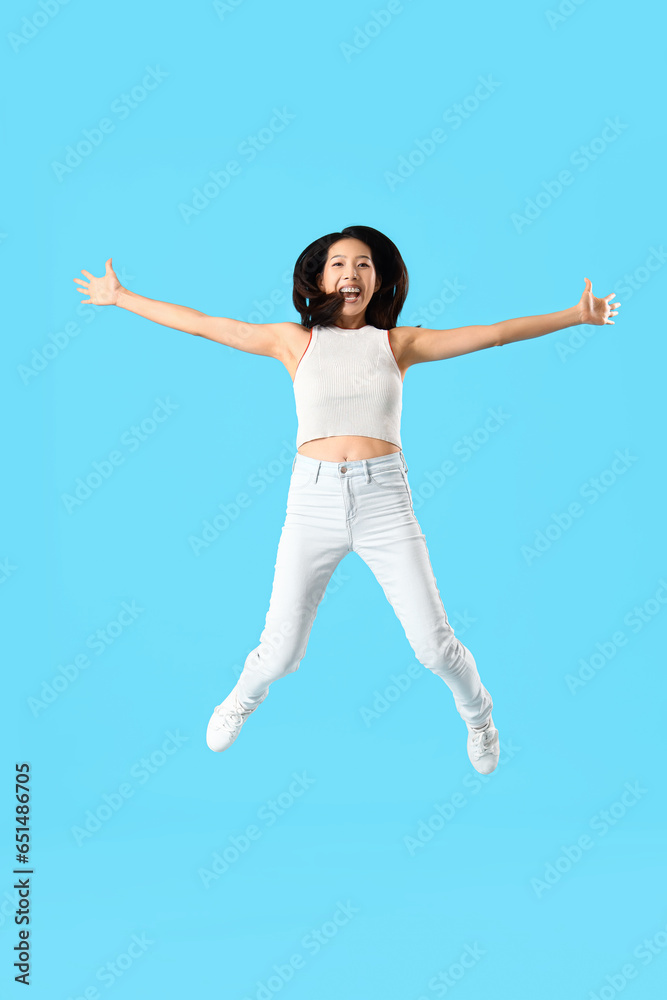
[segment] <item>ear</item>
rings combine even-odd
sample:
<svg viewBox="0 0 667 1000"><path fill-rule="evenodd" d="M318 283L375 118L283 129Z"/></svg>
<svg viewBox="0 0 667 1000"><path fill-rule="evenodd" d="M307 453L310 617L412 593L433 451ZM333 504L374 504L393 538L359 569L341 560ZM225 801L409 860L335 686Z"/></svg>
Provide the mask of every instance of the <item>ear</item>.
<svg viewBox="0 0 667 1000"><path fill-rule="evenodd" d="M382 279L381 275L378 274L374 290L374 293L378 291L382 284Z"/></svg>

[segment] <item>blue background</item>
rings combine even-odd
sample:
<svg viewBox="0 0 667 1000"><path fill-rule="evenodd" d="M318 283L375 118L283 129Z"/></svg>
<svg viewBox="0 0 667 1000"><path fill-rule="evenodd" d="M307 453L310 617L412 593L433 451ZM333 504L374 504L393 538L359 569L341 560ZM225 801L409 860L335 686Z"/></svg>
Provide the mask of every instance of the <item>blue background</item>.
<svg viewBox="0 0 667 1000"><path fill-rule="evenodd" d="M25 1L3 11L4 204L0 221L4 311L2 394L5 411L1 606L5 623L3 870L0 903L3 989L14 995L13 791L14 761L31 762L33 998L192 996L230 998L497 998L658 997L666 974L664 740L667 571L664 518L664 312L665 262L663 9L655 4L556 3L323 5L244 0L228 5L98 4ZM118 309L84 306L73 280L84 268L100 276L110 255L121 282L140 294L251 322L294 320L290 278L298 253L315 238L353 223L377 227L397 244L408 266L411 290L398 324L442 329L562 310L578 303L588 276L598 297L615 291L622 307L614 325L569 328L541 338L413 368L405 378L402 433L413 496L446 609L492 694L503 751L496 773L480 779L465 755L466 732L446 685L425 671L414 676L415 656L377 581L355 554L342 562L321 605L300 670L279 682L228 753L213 755L203 740L211 709L228 693L264 625L295 444L296 420L290 376L279 362L185 335ZM191 538L241 491L252 498L197 555ZM241 170L187 222L183 206L232 159ZM116 449L124 460L70 512L65 497ZM65 172L56 165L106 116L114 128ZM160 82L123 103L152 66ZM496 433L483 433L490 408L508 415ZM170 402L167 419L150 424L158 399ZM450 458L457 472L435 487L438 469ZM269 127L277 109L294 117L279 131ZM475 102L475 87L490 76L494 92ZM577 501L583 513L563 529L565 511ZM252 161L243 151L254 134L263 146ZM113 638L103 647L88 644L98 628ZM447 138L418 156L437 127ZM478 443L467 461L460 452L466 434ZM610 473L617 450L632 457ZM206 883L218 857L229 864Z"/></svg>

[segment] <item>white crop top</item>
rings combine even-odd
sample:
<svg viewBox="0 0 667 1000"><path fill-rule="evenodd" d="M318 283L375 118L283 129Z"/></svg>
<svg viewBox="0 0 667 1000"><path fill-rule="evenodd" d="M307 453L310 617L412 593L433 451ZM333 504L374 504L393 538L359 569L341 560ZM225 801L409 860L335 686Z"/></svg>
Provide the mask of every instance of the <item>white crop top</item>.
<svg viewBox="0 0 667 1000"><path fill-rule="evenodd" d="M344 435L366 436L388 441L402 448L400 433L403 383L399 367L390 344L388 331L367 325L357 330L345 330L335 326L316 326L311 329L309 342L298 364L293 383L298 423L296 446L316 438Z"/></svg>

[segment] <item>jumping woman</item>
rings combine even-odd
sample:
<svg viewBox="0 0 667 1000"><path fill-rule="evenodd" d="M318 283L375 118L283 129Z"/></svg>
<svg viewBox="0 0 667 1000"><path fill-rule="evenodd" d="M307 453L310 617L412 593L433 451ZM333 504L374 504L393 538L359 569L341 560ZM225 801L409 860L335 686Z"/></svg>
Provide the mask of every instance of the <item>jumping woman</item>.
<svg viewBox="0 0 667 1000"><path fill-rule="evenodd" d="M620 303L593 296L588 278L579 304L559 312L447 330L395 326L408 292L408 272L398 249L390 239L371 227L354 226L318 239L302 252L294 267L292 300L302 322L251 324L136 295L120 285L109 258L102 278L81 270L87 280L73 279L92 305L117 305L152 321L250 353L273 357L283 363L293 381L298 427L285 518L278 546L271 597L259 645L249 652L236 685L213 712L207 727L206 743L212 751L225 751L236 739L244 722L266 697L273 681L297 669L305 654L316 612L335 568L349 552L355 551L372 570L402 625L417 659L448 685L467 730L467 752L474 769L487 775L497 767L500 740L491 715L493 702L480 677L473 655L456 637L445 612L428 553L425 537L415 516L400 435L403 378L411 365L451 358L487 348L533 338L574 325L612 323Z"/></svg>

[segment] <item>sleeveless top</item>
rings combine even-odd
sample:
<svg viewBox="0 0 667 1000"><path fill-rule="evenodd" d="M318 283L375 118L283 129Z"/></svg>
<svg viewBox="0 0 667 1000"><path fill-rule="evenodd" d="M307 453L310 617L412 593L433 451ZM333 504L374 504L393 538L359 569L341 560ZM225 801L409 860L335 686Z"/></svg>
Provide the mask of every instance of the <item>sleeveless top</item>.
<svg viewBox="0 0 667 1000"><path fill-rule="evenodd" d="M388 331L367 325L357 330L345 330L335 326L315 326L311 330L308 344L298 364L293 383L298 423L296 447L312 439L341 435L359 435L385 440L401 448L400 429L403 384L399 367L390 344Z"/></svg>

